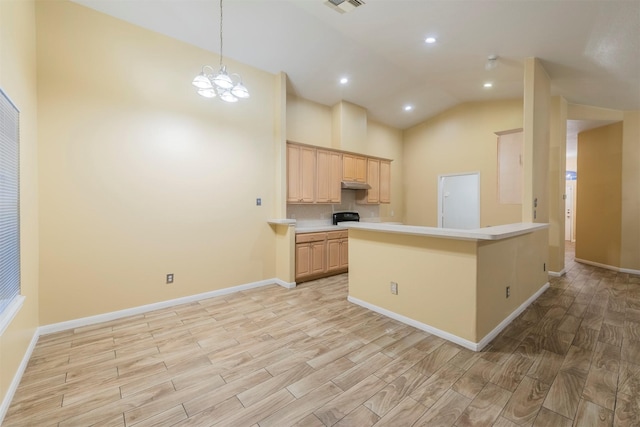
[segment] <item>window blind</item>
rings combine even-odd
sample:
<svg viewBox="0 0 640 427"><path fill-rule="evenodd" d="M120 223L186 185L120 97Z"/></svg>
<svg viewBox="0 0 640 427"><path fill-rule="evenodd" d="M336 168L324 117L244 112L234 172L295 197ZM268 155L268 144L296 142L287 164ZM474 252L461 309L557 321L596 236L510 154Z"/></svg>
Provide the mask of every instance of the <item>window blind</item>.
<svg viewBox="0 0 640 427"><path fill-rule="evenodd" d="M19 219L19 111L4 92L0 88L0 312L1 314L20 293L20 242Z"/></svg>

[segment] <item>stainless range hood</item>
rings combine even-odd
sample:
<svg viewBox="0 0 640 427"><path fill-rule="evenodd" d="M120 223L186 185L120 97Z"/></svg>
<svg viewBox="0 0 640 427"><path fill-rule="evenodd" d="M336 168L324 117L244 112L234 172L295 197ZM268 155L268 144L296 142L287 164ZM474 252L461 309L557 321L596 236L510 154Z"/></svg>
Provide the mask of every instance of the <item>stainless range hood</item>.
<svg viewBox="0 0 640 427"><path fill-rule="evenodd" d="M361 190L365 190L372 189L370 185L366 183L360 182L342 181L341 184L341 188L344 189Z"/></svg>

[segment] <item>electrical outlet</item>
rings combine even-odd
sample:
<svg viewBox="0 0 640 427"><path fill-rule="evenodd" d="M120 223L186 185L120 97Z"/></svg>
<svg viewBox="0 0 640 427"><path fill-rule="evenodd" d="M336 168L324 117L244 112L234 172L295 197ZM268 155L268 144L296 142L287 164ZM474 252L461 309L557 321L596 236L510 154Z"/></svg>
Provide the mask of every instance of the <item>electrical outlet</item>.
<svg viewBox="0 0 640 427"><path fill-rule="evenodd" d="M506 298L509 298L510 296L510 286L507 286L506 289Z"/></svg>
<svg viewBox="0 0 640 427"><path fill-rule="evenodd" d="M169 284L170 284L174 282L174 274L167 274L166 277L166 283Z"/></svg>
<svg viewBox="0 0 640 427"><path fill-rule="evenodd" d="M395 282L390 282L390 290L392 294L397 295L398 293L398 284Z"/></svg>
<svg viewBox="0 0 640 427"><path fill-rule="evenodd" d="M256 198L256 206L260 206L262 205L262 201L261 198Z"/></svg>

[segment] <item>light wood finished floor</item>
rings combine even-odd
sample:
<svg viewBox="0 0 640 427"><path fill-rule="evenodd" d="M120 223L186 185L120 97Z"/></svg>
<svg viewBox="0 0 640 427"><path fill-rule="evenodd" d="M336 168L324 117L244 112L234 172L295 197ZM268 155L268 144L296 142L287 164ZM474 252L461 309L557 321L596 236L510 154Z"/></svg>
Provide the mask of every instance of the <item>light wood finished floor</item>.
<svg viewBox="0 0 640 427"><path fill-rule="evenodd" d="M482 352L475 353L347 302L347 275L306 283L293 290L270 286L41 337L3 424L7 426L306 426L554 426L640 426L640 277L577 264L568 256L566 277L551 279L551 287Z"/></svg>

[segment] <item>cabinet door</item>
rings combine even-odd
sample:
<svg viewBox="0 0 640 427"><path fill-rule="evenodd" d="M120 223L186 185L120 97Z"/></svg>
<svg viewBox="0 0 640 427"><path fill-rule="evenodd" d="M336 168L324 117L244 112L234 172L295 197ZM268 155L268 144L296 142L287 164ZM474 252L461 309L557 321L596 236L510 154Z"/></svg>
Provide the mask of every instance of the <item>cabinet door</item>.
<svg viewBox="0 0 640 427"><path fill-rule="evenodd" d="M296 278L304 276L311 274L311 243L303 243L301 244L296 244L295 274Z"/></svg>
<svg viewBox="0 0 640 427"><path fill-rule="evenodd" d="M359 182L366 182L366 158L349 154L343 154L343 167L342 176L344 181Z"/></svg>
<svg viewBox="0 0 640 427"><path fill-rule="evenodd" d="M330 185L330 203L341 203L341 192L342 170L343 165L342 160L342 156L340 153L332 152L330 154L330 168L331 172Z"/></svg>
<svg viewBox="0 0 640 427"><path fill-rule="evenodd" d="M379 203L390 203L390 184L391 186L390 170L391 162L382 160L381 159L379 167Z"/></svg>
<svg viewBox="0 0 640 427"><path fill-rule="evenodd" d="M343 239L342 241L341 239L340 252L340 268L344 268L348 267L348 239Z"/></svg>
<svg viewBox="0 0 640 427"><path fill-rule="evenodd" d="M316 202L321 203L340 203L341 199L342 160L340 153L321 150L317 150L317 165L316 188Z"/></svg>
<svg viewBox="0 0 640 427"><path fill-rule="evenodd" d="M316 150L308 147L300 147L300 181L301 189L300 187L301 202L306 203L313 203L315 199L316 160Z"/></svg>
<svg viewBox="0 0 640 427"><path fill-rule="evenodd" d="M367 172L367 182L371 187L371 189L367 190L367 203L379 203L380 183L380 161L375 159L368 159Z"/></svg>
<svg viewBox="0 0 640 427"><path fill-rule="evenodd" d="M313 203L315 200L316 159L316 150L312 148L290 144L287 144L287 202L292 203Z"/></svg>
<svg viewBox="0 0 640 427"><path fill-rule="evenodd" d="M367 159L363 157L355 157L355 181L360 182L367 182Z"/></svg>
<svg viewBox="0 0 640 427"><path fill-rule="evenodd" d="M311 258L311 262L310 273L312 274L321 273L325 272L325 262L326 242L314 242L310 244Z"/></svg>
<svg viewBox="0 0 640 427"><path fill-rule="evenodd" d="M300 169L300 164L301 160L300 155L300 147L287 144L287 202L291 202L295 203L300 202L301 198L300 185L301 180Z"/></svg>
<svg viewBox="0 0 640 427"><path fill-rule="evenodd" d="M337 270L341 268L341 239L336 239L332 240L327 240L327 271L332 271Z"/></svg>

